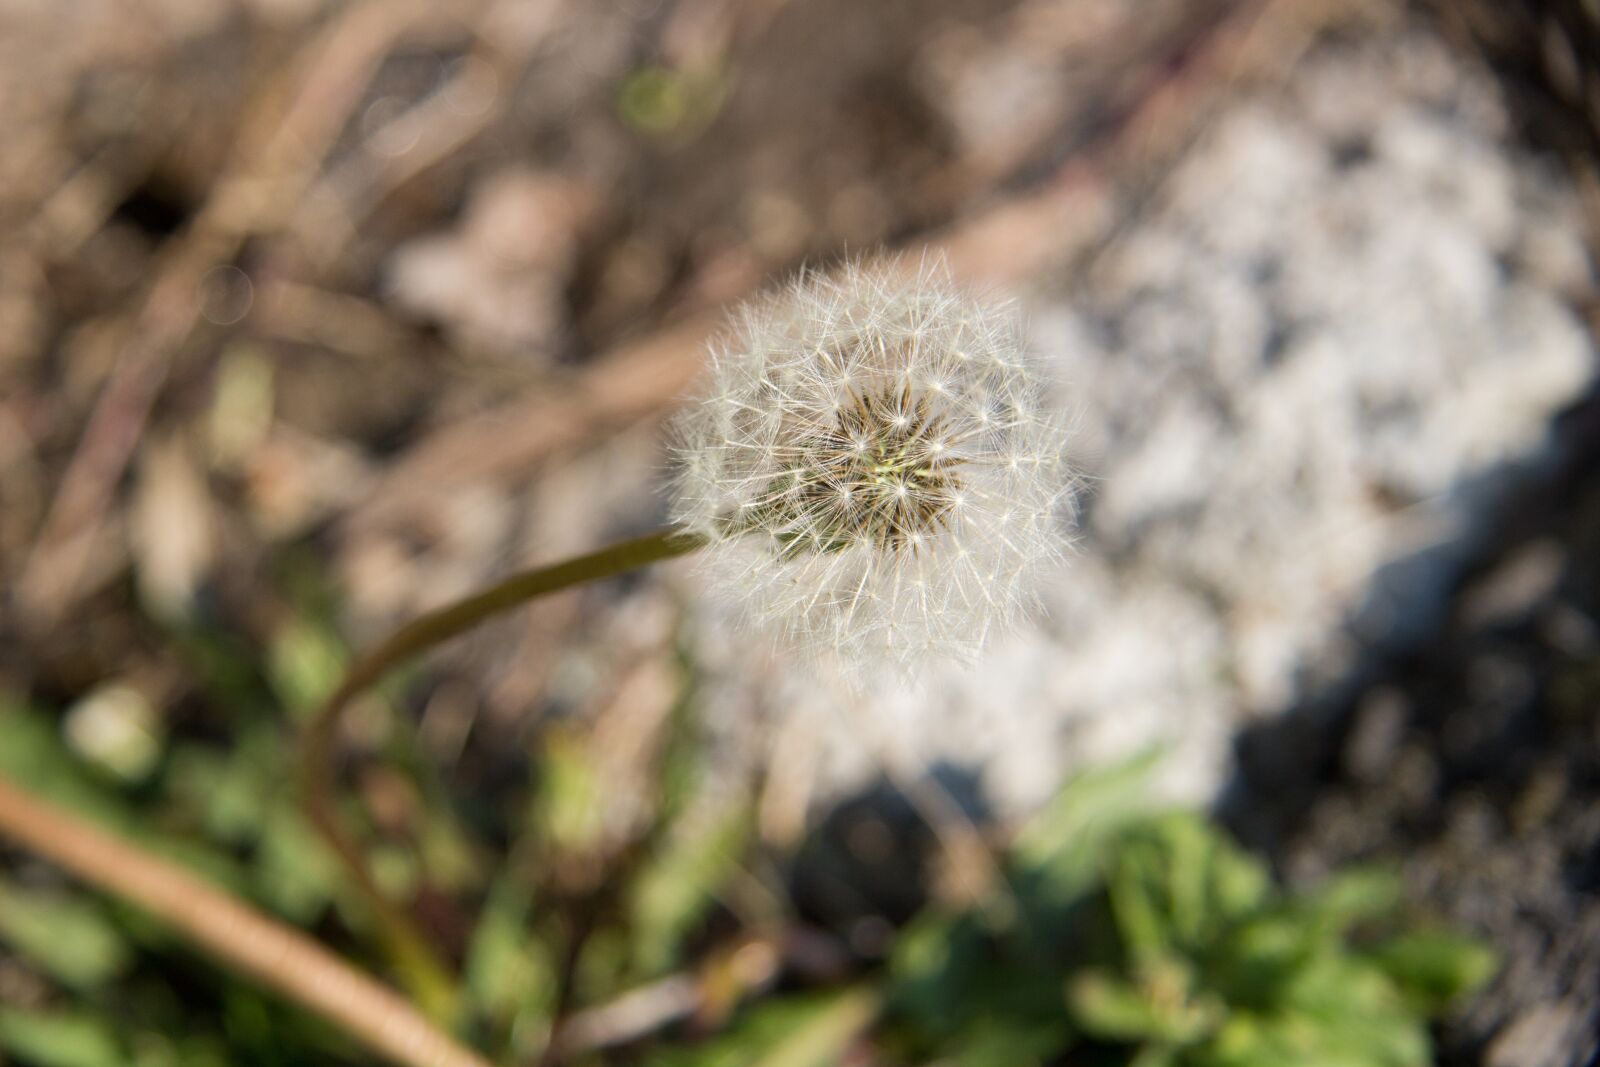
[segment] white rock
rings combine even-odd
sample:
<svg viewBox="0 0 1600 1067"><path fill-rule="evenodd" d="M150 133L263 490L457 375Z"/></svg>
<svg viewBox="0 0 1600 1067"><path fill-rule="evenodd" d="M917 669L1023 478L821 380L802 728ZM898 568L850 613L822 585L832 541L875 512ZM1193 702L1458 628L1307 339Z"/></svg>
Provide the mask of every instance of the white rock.
<svg viewBox="0 0 1600 1067"><path fill-rule="evenodd" d="M1066 771L1166 741L1164 790L1195 801L1210 798L1230 773L1231 737L1241 724L1281 712L1308 688L1349 668L1358 637L1389 641L1415 631L1437 610L1465 539L1486 517L1494 485L1541 452L1550 418L1594 380L1597 359L1581 321L1564 301L1590 274L1574 244L1579 209L1548 168L1509 144L1490 80L1435 40L1413 37L1315 53L1285 91L1236 102L1173 175L1165 193L1092 276L1048 283L1035 299L1035 341L1056 365L1081 422L1079 450L1091 484L1079 558L1049 594L1052 618L969 674L929 679L921 692L817 717L828 789L846 789L883 756L977 767L1002 811L1023 812L1046 797ZM715 728L735 734L750 728L749 702L714 697L749 684L752 656L732 640L706 664ZM832 701L810 685L807 714ZM1529 254L1547 266L1522 270Z"/></svg>

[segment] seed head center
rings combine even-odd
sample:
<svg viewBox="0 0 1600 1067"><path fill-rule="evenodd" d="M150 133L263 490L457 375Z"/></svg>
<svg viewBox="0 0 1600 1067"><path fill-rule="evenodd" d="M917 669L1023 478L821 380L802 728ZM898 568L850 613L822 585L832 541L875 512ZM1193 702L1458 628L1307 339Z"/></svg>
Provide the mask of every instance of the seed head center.
<svg viewBox="0 0 1600 1067"><path fill-rule="evenodd" d="M836 421L804 429L794 447L792 465L760 501L787 556L809 551L837 551L853 545L867 545L885 552L914 551L947 523L962 489L956 469L960 461L949 449L946 421L932 397L915 394L907 385L850 393L837 408Z"/></svg>

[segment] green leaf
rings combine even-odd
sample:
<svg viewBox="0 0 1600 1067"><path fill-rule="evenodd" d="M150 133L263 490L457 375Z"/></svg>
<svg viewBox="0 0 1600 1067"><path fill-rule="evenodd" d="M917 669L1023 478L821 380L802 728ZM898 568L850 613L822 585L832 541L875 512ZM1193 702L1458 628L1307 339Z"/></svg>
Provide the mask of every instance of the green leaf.
<svg viewBox="0 0 1600 1067"><path fill-rule="evenodd" d="M881 999L875 989L860 987L835 993L818 994L768 1002L749 1010L729 1032L698 1046L665 1050L645 1060L649 1067L836 1067L849 1047L878 1014Z"/></svg>
<svg viewBox="0 0 1600 1067"><path fill-rule="evenodd" d="M208 834L224 843L237 844L254 841L264 821L266 802L262 780L237 754L225 756L208 745L185 743L174 750L165 778L166 786L177 808L200 816ZM248 735L238 741L239 751L248 747Z"/></svg>
<svg viewBox="0 0 1600 1067"><path fill-rule="evenodd" d="M1384 867L1367 866L1350 869L1336 874L1321 887L1302 898L1302 908L1331 932L1343 932L1361 923L1386 919L1394 915L1402 900L1402 884L1396 871Z"/></svg>
<svg viewBox="0 0 1600 1067"><path fill-rule="evenodd" d="M1213 893L1213 882L1222 880L1217 876L1242 868L1216 830L1194 814L1183 812L1162 818L1154 824L1159 835L1153 845L1160 851L1152 857L1152 880L1163 894L1166 915L1173 937L1181 944L1193 946L1202 943L1218 920L1229 917L1221 897Z"/></svg>
<svg viewBox="0 0 1600 1067"><path fill-rule="evenodd" d="M1299 971L1283 994L1284 1009L1279 1021L1296 1024L1292 1032L1305 1050L1346 1058L1333 1061L1382 1067L1426 1067L1431 1061L1430 1041L1423 1018L1410 1008L1398 987L1380 969L1354 956L1325 956Z"/></svg>
<svg viewBox="0 0 1600 1067"><path fill-rule="evenodd" d="M416 846L429 885L440 891L449 893L464 892L481 889L483 881L481 865L467 834L452 812L447 798L430 796L425 801L419 816L420 823L416 831Z"/></svg>
<svg viewBox="0 0 1600 1067"><path fill-rule="evenodd" d="M1151 771L1162 755L1159 749L1153 749L1123 764L1078 775L1064 786L1046 808L1018 833L1009 851L1013 864L1038 884L1018 889L1064 904L1087 892L1100 877L1103 851L1109 840L1151 809L1148 786Z"/></svg>
<svg viewBox="0 0 1600 1067"><path fill-rule="evenodd" d="M1135 1042L1155 1037L1165 1029L1164 1022L1136 987L1124 980L1102 970L1094 969L1085 971L1073 977L1066 986L1066 1005L1075 1025L1088 1035L1104 1040L1122 1042Z"/></svg>
<svg viewBox="0 0 1600 1067"><path fill-rule="evenodd" d="M1294 911L1280 909L1248 919L1231 930L1211 955L1212 963L1209 976L1213 984L1224 992L1232 1003L1255 1009L1268 1009L1277 1003L1295 974L1321 951L1339 952L1339 946L1329 943L1317 925Z"/></svg>
<svg viewBox="0 0 1600 1067"><path fill-rule="evenodd" d="M1266 1017L1236 1012L1210 1044L1187 1055L1184 1062L1195 1067L1425 1067L1431 1062L1425 1030L1410 1021L1390 1015L1371 1017L1358 1015L1337 1025L1312 1017L1293 1014Z"/></svg>
<svg viewBox="0 0 1600 1067"><path fill-rule="evenodd" d="M1369 953L1370 957L1396 983L1411 1002L1428 1015L1437 1015L1459 999L1480 990L1498 970L1498 959L1491 947L1474 939L1444 931L1418 931L1397 936Z"/></svg>
<svg viewBox="0 0 1600 1067"><path fill-rule="evenodd" d="M645 134L686 136L703 127L715 114L726 94L727 76L721 68L714 64L682 69L659 66L644 66L628 72L620 85L616 101L618 113L624 122Z"/></svg>
<svg viewBox="0 0 1600 1067"><path fill-rule="evenodd" d="M655 133L670 131L685 121L689 108L689 95L684 78L675 71L660 67L644 67L631 72L624 79L618 94L617 107L624 121L639 129Z"/></svg>
<svg viewBox="0 0 1600 1067"><path fill-rule="evenodd" d="M1220 1003L1208 998L1194 998L1191 992L1192 979L1185 965L1173 959L1147 973L1137 984L1098 968L1083 970L1066 983L1066 1005L1073 1022L1084 1032L1102 1040L1118 1042L1154 1041L1172 1044L1187 1044L1200 1040L1219 1025L1225 1011Z"/></svg>
<svg viewBox="0 0 1600 1067"><path fill-rule="evenodd" d="M558 981L552 951L538 940L527 924L531 907L527 890L508 878L495 883L481 912L468 947L464 971L466 989L475 1006L505 1029L524 1027L531 1021L547 1021L554 1006Z"/></svg>
<svg viewBox="0 0 1600 1067"><path fill-rule="evenodd" d="M634 970L642 977L653 976L677 961L679 945L712 908L720 891L737 869L753 828L748 807L735 803L719 814L693 809L673 826L645 863L630 889L628 904Z"/></svg>
<svg viewBox="0 0 1600 1067"><path fill-rule="evenodd" d="M1295 1037L1292 1028L1272 1019L1242 1012L1232 1015L1213 1041L1203 1048L1193 1051L1187 1060L1190 1067L1285 1067L1292 1064L1296 1067L1329 1067L1326 1059L1307 1060L1307 1052Z"/></svg>
<svg viewBox="0 0 1600 1067"><path fill-rule="evenodd" d="M0 937L12 945L16 951L64 985L84 991L103 985L127 968L131 954L123 938L100 905L75 895L20 890L0 883Z"/></svg>
<svg viewBox="0 0 1600 1067"><path fill-rule="evenodd" d="M337 889L340 870L330 849L295 808L287 803L279 803L266 817L255 857L254 885L258 895L275 911L303 925L312 922L324 909Z"/></svg>
<svg viewBox="0 0 1600 1067"><path fill-rule="evenodd" d="M995 957L975 916L944 914L930 910L913 921L896 938L890 958L891 991L896 1008L911 1018L924 1033L936 1039L948 1037L959 1031L984 1002L985 994L993 992L995 983L988 982Z"/></svg>
<svg viewBox="0 0 1600 1067"><path fill-rule="evenodd" d="M1271 905L1278 895L1270 874L1262 862L1242 849L1218 828L1207 827L1214 843L1208 875L1209 908L1213 914L1230 923Z"/></svg>
<svg viewBox="0 0 1600 1067"><path fill-rule="evenodd" d="M1196 813L1173 812L1132 827L1115 843L1107 862L1109 900L1126 951L1134 960L1161 957L1177 952L1206 953L1237 923L1267 907L1275 896L1265 867Z"/></svg>
<svg viewBox="0 0 1600 1067"><path fill-rule="evenodd" d="M267 657L267 675L275 694L283 706L299 719L309 716L334 689L341 679L347 662L346 649L331 627L307 617L298 617L290 620L273 635Z"/></svg>
<svg viewBox="0 0 1600 1067"><path fill-rule="evenodd" d="M539 764L541 776L534 809L535 824L554 848L567 852L581 853L598 846L604 837L604 787L593 759L579 738L553 730L546 740Z"/></svg>
<svg viewBox="0 0 1600 1067"><path fill-rule="evenodd" d="M1116 927L1127 955L1134 961L1156 958L1175 950L1178 942L1173 928L1170 885L1166 884L1170 866L1158 839L1136 836L1122 842L1108 874L1108 894Z"/></svg>
<svg viewBox="0 0 1600 1067"><path fill-rule="evenodd" d="M124 1067L126 1058L110 1027L98 1017L85 1013L36 1014L0 1008L0 1048L38 1067Z"/></svg>
<svg viewBox="0 0 1600 1067"><path fill-rule="evenodd" d="M1130 1062L1128 1067L1177 1067L1184 1062L1184 1055L1182 1051L1172 1046L1159 1044L1150 1044L1141 1047Z"/></svg>
<svg viewBox="0 0 1600 1067"><path fill-rule="evenodd" d="M631 956L629 935L618 924L603 922L588 931L582 942L580 952L572 968L571 980L575 998L584 1003L593 1003L609 999L624 992L628 984L628 964Z"/></svg>
<svg viewBox="0 0 1600 1067"><path fill-rule="evenodd" d="M958 1067L1039 1067L1054 1060L1071 1042L1071 1028L1064 1019L1044 1021L991 1014L964 1028L949 1058Z"/></svg>

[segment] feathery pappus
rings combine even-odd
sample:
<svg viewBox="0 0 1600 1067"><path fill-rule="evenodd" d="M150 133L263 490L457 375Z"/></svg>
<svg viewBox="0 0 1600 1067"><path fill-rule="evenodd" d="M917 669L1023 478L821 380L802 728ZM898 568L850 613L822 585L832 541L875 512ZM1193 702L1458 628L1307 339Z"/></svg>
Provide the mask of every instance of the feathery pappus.
<svg viewBox="0 0 1600 1067"><path fill-rule="evenodd" d="M958 289L941 263L850 265L832 273L809 273L736 311L730 330L712 349L706 392L677 417L674 520L707 541L700 563L712 586L747 618L805 655L835 655L857 682L889 669L907 675L933 659L971 660L993 635L1015 626L1036 604L1040 578L1064 557L1073 478L1064 457L1065 421L1050 409L1042 377L1024 347L1020 320L1012 305L977 301Z"/></svg>

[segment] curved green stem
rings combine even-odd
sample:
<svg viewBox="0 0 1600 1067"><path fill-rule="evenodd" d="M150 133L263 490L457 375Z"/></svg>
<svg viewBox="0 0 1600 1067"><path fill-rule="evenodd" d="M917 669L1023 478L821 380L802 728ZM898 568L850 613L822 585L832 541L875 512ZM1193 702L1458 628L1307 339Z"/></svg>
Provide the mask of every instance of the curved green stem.
<svg viewBox="0 0 1600 1067"><path fill-rule="evenodd" d="M377 885L359 845L338 817L331 782L335 733L342 710L356 697L401 663L461 634L491 618L538 597L694 551L704 544L704 538L673 528L666 528L552 565L522 571L485 590L434 610L404 625L353 664L338 687L320 707L302 735L298 762L302 795L308 817L344 865L379 925L380 933L411 992L432 1017L448 1021L455 1015L454 979L406 909L389 898Z"/></svg>

